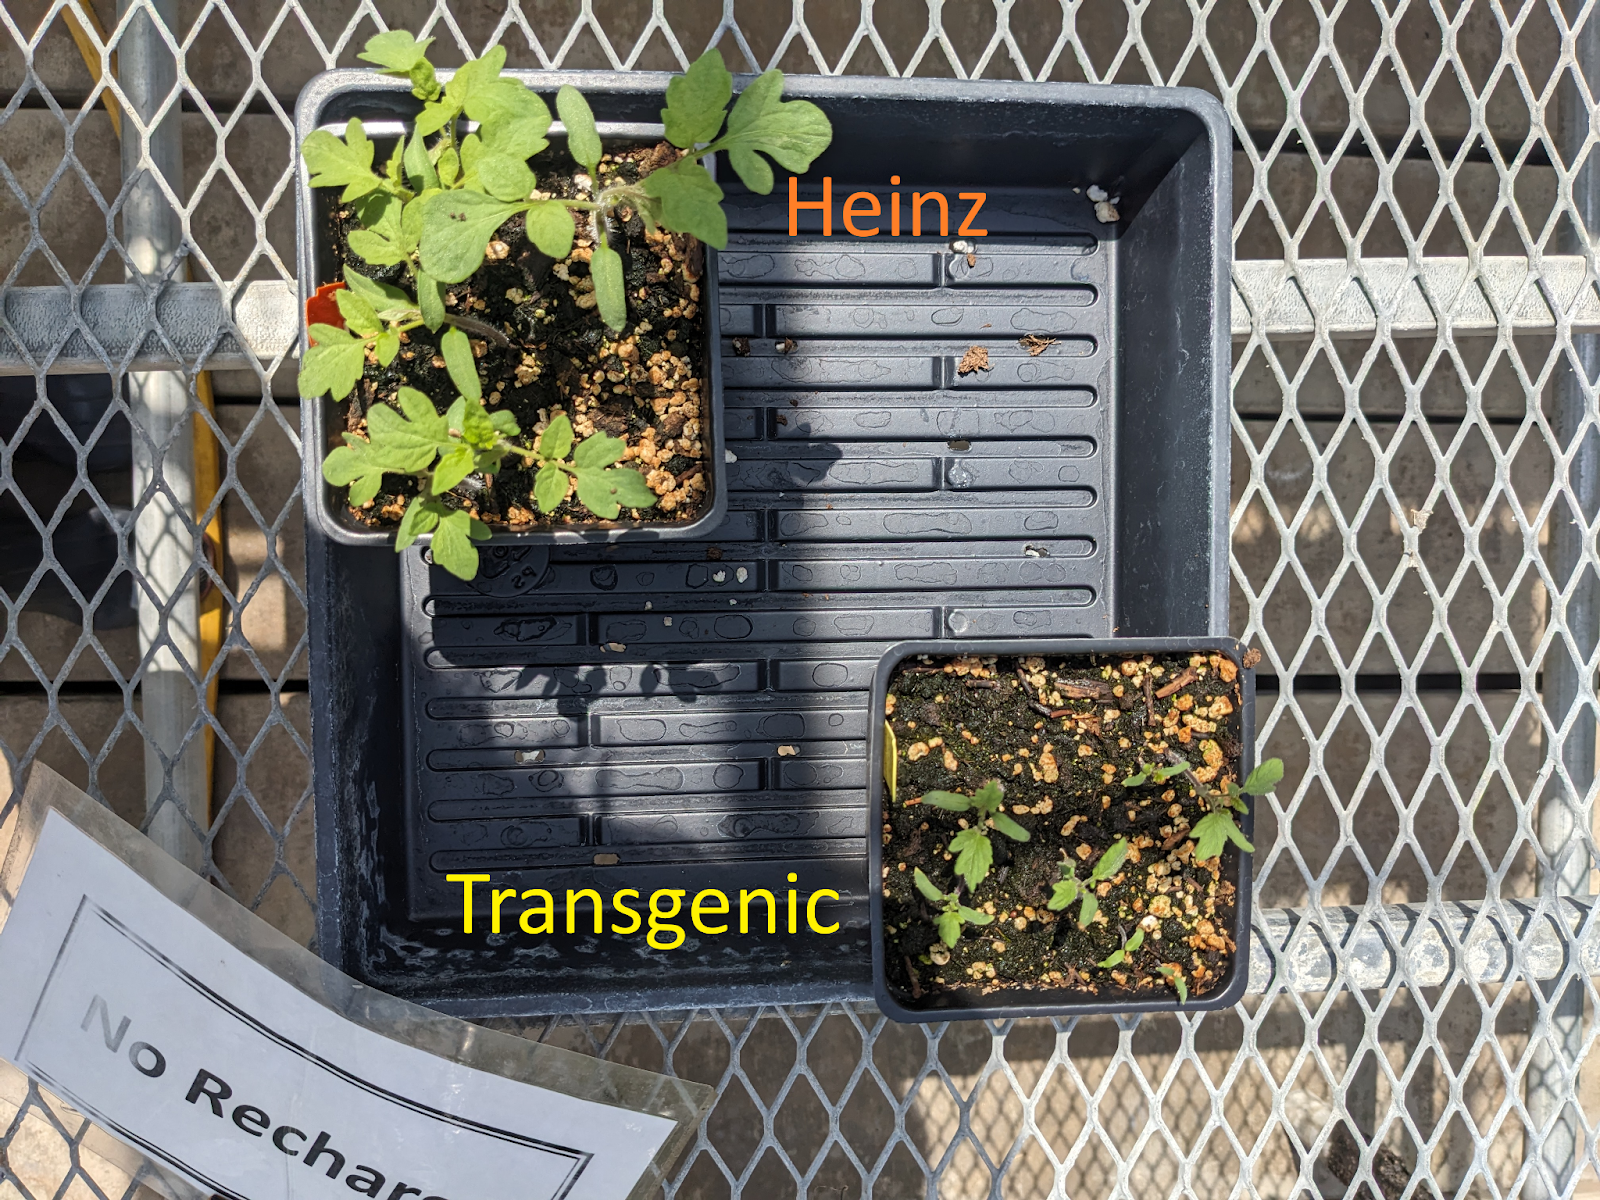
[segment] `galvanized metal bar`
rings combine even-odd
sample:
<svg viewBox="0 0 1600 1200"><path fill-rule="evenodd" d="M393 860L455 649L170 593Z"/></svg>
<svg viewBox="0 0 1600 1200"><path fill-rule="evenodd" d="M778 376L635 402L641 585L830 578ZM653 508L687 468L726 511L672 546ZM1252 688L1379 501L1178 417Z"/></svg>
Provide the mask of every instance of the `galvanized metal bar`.
<svg viewBox="0 0 1600 1200"><path fill-rule="evenodd" d="M209 802L204 743L203 687L195 678L200 659L198 562L203 558L194 513L194 412L185 375L173 370L130 371L129 396L133 418L134 552L139 584L140 718L143 727L147 833L166 851L196 871L204 868ZM162 185L176 193L184 184L177 60L162 34L179 31L176 0L119 0L117 15L128 23L119 47L118 77L128 108L121 145L124 186L122 220L129 275L150 299L179 274L184 253L183 218Z"/></svg>
<svg viewBox="0 0 1600 1200"><path fill-rule="evenodd" d="M1596 743L1595 646L1600 617L1600 587L1588 553L1600 495L1600 439L1593 426L1593 389L1600 372L1600 338L1587 333L1572 338L1571 356L1556 380L1554 435L1567 456L1565 503L1556 503L1551 519L1548 555L1555 588L1550 593L1549 625L1567 636L1551 639L1544 663L1547 758L1553 768L1541 799L1537 823L1541 855L1538 885L1541 896L1585 896L1590 890ZM1531 1123L1527 1139L1530 1194L1543 1200L1565 1194L1578 1171L1584 1133L1573 1100L1583 1056L1584 986L1580 979L1542 979L1539 990L1545 1003L1535 1005L1532 1050L1525 1097ZM1595 114L1577 80L1566 79L1559 90L1559 145L1564 162L1578 164L1571 181L1573 211L1558 235L1560 248L1574 254L1593 253L1595 232L1600 230L1600 178L1589 143ZM1600 83L1600 20L1576 21L1583 15L1581 3L1570 0L1563 6L1577 25L1573 45L1575 71L1592 84Z"/></svg>
<svg viewBox="0 0 1600 1200"><path fill-rule="evenodd" d="M1467 977L1481 984L1559 979L1572 962L1585 974L1600 979L1600 930L1592 920L1592 900L1565 896L1553 910L1532 901L1383 906L1372 911L1354 907L1267 910L1257 915L1250 953L1250 993L1281 992L1320 993L1332 990L1378 991L1400 987L1429 988Z"/></svg>
<svg viewBox="0 0 1600 1200"><path fill-rule="evenodd" d="M168 282L155 290L136 284L92 285L75 294L63 286L11 288L0 297L6 323L18 334L15 340L0 327L0 375L31 375L41 367L54 374L101 374L107 363L133 371L252 370L294 350L298 327L294 282L259 281L244 284L230 305L223 291L210 283Z"/></svg>
<svg viewBox="0 0 1600 1200"><path fill-rule="evenodd" d="M1559 255L1532 262L1521 256L1485 256L1475 278L1468 258L1429 258L1415 269L1404 259L1366 259L1355 272L1344 260L1302 260L1293 267L1273 259L1235 262L1232 330L1234 337L1310 338L1321 328L1331 339L1369 337L1380 328L1379 306L1390 337L1436 337L1442 325L1433 305L1448 298L1448 323L1456 336L1493 336L1503 328L1516 333L1553 332L1558 325L1557 309L1570 321L1573 333L1600 333L1600 296L1583 255ZM100 373L108 360L138 370L247 370L296 353L299 319L294 281L254 281L241 286L232 303L212 284L169 282L153 297L133 285L91 285L74 294L64 287L9 288L0 300L16 340L0 329L0 375L32 374L42 366L52 373Z"/></svg>

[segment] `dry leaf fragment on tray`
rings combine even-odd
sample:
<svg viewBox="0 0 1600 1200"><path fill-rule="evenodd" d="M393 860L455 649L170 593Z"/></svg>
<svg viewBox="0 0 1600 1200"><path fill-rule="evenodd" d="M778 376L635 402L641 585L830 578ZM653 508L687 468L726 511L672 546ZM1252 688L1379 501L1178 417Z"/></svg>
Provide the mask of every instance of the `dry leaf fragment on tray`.
<svg viewBox="0 0 1600 1200"><path fill-rule="evenodd" d="M957 374L963 376L980 370L987 371L991 369L987 349L983 347L974 345L968 348L957 369Z"/></svg>
<svg viewBox="0 0 1600 1200"><path fill-rule="evenodd" d="M1019 345L1028 350L1030 356L1037 356L1059 339L1031 334L1019 339Z"/></svg>

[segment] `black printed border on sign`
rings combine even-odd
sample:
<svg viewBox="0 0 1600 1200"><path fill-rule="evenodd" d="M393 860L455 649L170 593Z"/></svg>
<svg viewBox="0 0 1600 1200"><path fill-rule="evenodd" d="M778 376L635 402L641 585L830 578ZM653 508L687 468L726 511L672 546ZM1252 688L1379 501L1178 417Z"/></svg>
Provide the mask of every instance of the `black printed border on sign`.
<svg viewBox="0 0 1600 1200"><path fill-rule="evenodd" d="M27 1041L87 909L114 931L127 939L196 993L269 1040L345 1082L389 1102L445 1124L572 1161L567 1176L552 1200L565 1200L594 1154L516 1133L446 1113L376 1085L344 1069L288 1039L213 991L85 895L81 898L66 935L61 942L17 1052L28 1074L101 1126L200 1183L225 1200L256 1200L228 1188L164 1149L123 1127L55 1081L49 1073L27 1058Z"/></svg>

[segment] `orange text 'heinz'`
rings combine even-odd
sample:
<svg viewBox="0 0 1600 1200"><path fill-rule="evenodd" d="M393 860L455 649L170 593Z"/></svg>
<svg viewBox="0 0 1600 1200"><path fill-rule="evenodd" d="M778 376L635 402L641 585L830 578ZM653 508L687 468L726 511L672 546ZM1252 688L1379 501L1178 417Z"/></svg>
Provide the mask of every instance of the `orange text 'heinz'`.
<svg viewBox="0 0 1600 1200"><path fill-rule="evenodd" d="M889 212L885 214L879 197L871 192L859 191L850 194L843 202L840 217L843 228L850 235L864 238L886 233L893 237L902 235L902 194L896 190L889 197ZM925 219L931 235L935 219L940 237L950 236L950 202L942 192L911 192L908 200L910 235L923 236ZM823 237L833 236L833 191L831 177L824 176L822 200L804 201L798 198L797 177L791 176L789 182L789 235L797 236L800 210L821 210ZM987 230L973 225L987 197L985 192L959 192L956 199L971 203L957 230L958 236L986 236ZM890 184L900 184L900 176L891 176ZM884 229L884 216L888 217L888 228Z"/></svg>

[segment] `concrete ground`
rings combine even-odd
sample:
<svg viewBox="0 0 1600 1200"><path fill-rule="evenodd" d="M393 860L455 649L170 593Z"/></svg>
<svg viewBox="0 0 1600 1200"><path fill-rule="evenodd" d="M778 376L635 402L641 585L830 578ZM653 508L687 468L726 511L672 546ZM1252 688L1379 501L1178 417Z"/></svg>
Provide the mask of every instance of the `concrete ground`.
<svg viewBox="0 0 1600 1200"><path fill-rule="evenodd" d="M1528 807L1544 751L1535 710L1513 690L1432 690L1412 709L1382 679L1419 658L1427 672L1512 675L1537 652L1548 599L1528 563L1541 544L1554 457L1525 415L1548 404L1549 338L1401 343L1236 347L1234 627L1274 650L1262 671L1326 677L1345 667L1372 678L1356 695L1301 690L1298 719L1263 695L1259 723L1295 781L1321 765L1289 826L1271 810L1260 821L1263 904L1362 904L1375 886L1357 851L1380 864L1408 828L1412 837L1376 885L1386 903L1533 893ZM925 1164L948 1159L941 1197L1044 1196L1057 1158L1083 1143L1065 1190L1074 1197L1111 1194L1123 1160L1128 1195L1168 1194L1187 1155L1195 1196L1228 1195L1237 1184L1240 1151L1264 1148L1251 1182L1260 1196L1293 1195L1298 1169L1271 1097L1290 1082L1322 1096L1348 1080L1347 1106L1361 1130L1414 1161L1416 1142L1394 1117L1402 1109L1428 1141L1455 1091L1492 1142L1483 1169L1504 1189L1520 1166L1521 1139L1488 1038L1513 1063L1527 1044L1528 998L1520 988L1478 999L1463 990L1387 997L1377 1042L1362 1041L1370 995L1280 997L1194 1022L1085 1020L1059 1032L1045 1022L953 1027L936 1039L868 1013L694 1022L670 1053L675 1070L712 1083L738 1068L706 1130L709 1144L751 1195L856 1200L863 1190L850 1154L873 1171L902 1120L909 1140L882 1161L876 1196L922 1195ZM1206 42L1260 148L1285 125L1286 95L1305 83L1290 149L1258 172L1259 147L1233 155L1238 257L1434 254L1526 252L1486 151L1441 170L1424 155L1385 169L1360 147L1422 146L1375 7L1341 9L1329 42L1351 79L1372 78L1355 115L1323 46L1316 7L1285 2L1263 19L1243 0L1221 0L1207 11ZM217 417L235 480L224 503L227 584L241 604L216 710L215 859L234 895L301 942L312 937L314 886L297 437L293 382L219 375ZM273 0L234 4L231 15L183 0L190 96L181 122L197 279L292 278L294 236L285 117L305 80L334 62L352 66L366 26L336 56L328 50L354 3L311 6L284 19ZM0 95L49 93L68 121L35 100L0 119L0 266L14 285L119 280L116 140L59 18L38 36L30 77L15 41L35 38L46 0L9 0L0 42ZM143 811L141 749L119 686L138 662L133 631L108 631L96 650L76 625L23 612L0 659L0 745L12 761L45 761L137 821ZM1513 71L1495 73L1501 42L1492 7L1467 5L1449 30L1415 5L1393 29L1397 57L1419 84L1451 39L1464 68L1440 72L1425 103L1428 136L1446 161L1483 126L1508 161L1527 138L1530 116ZM904 0L872 7L883 51L859 33L858 6L835 0L801 6L816 55L831 68L883 74L882 54L927 76L984 65L986 77L1018 76L989 5L944 5L948 44L926 39L928 6ZM1177 0L1157 0L1139 11L1148 59L1131 50L1109 78L1216 86L1206 54L1189 54L1193 13ZM54 1195L68 1160L61 1134L38 1109L23 1118L0 1163L0 1198ZM1078 41L1057 53L1050 79L1106 73L1127 44L1128 8L1089 0L1075 10ZM819 69L783 0L732 5L756 60L799 72ZM675 1022L610 1029L518 1022L521 1031L584 1050L615 1032L611 1058L661 1067ZM1057 51L1063 9L1044 0L1019 0L1007 10L1015 50L1035 73ZM583 11L575 0L524 7L539 47L515 29L506 38L514 66L554 57ZM1538 92L1554 67L1560 39L1544 7L1519 8L1516 55ZM1536 241L1553 219L1557 174L1536 154L1514 174L1516 210ZM1446 1196L1472 1171L1472 1142L1458 1113L1425 1153ZM649 3L594 3L616 56L626 61L650 19ZM721 4L675 0L665 13L691 54L713 34ZM462 2L451 9L465 38L481 46L502 19L503 5ZM1297 139L1338 140L1356 114L1366 125L1334 168L1294 151ZM719 1198L731 1192L711 1152L698 1155L682 1195ZM1415 563L1407 564L1402 525L1446 484L1461 507L1435 500ZM576 32L565 66L611 65L592 26ZM1445 1051L1395 1083L1430 1020ZM662 70L677 65L658 31L633 62ZM1278 576L1252 630L1247 593L1265 587L1291 552L1298 569ZM390 26L412 27L432 5L381 4ZM0 1130L24 1094L0 1071ZM1138 1142L1157 1103L1169 1137ZM1027 1120L1039 1133L996 1175ZM96 480L108 502L128 503L125 482ZM1580 1092L1585 1113L1600 1112L1591 1068ZM1348 813L1356 842L1327 862ZM867 1030L875 1073L853 1078ZM1314 621L1312 597L1332 588L1324 626ZM786 1151L810 1182L802 1189L773 1147ZM1258 35L1281 55L1281 76L1257 47ZM769 1129L751 1092L765 1105L785 1096ZM1505 625L1492 637L1496 596L1504 588ZM259 75L239 39L261 48ZM1375 474L1388 488L1364 509ZM793 1072L803 1058L822 1092ZM44 684L60 687L52 722ZM1489 579L1465 561L1474 545ZM1369 635L1380 616L1393 642ZM1413 395L1425 420L1405 419Z"/></svg>

